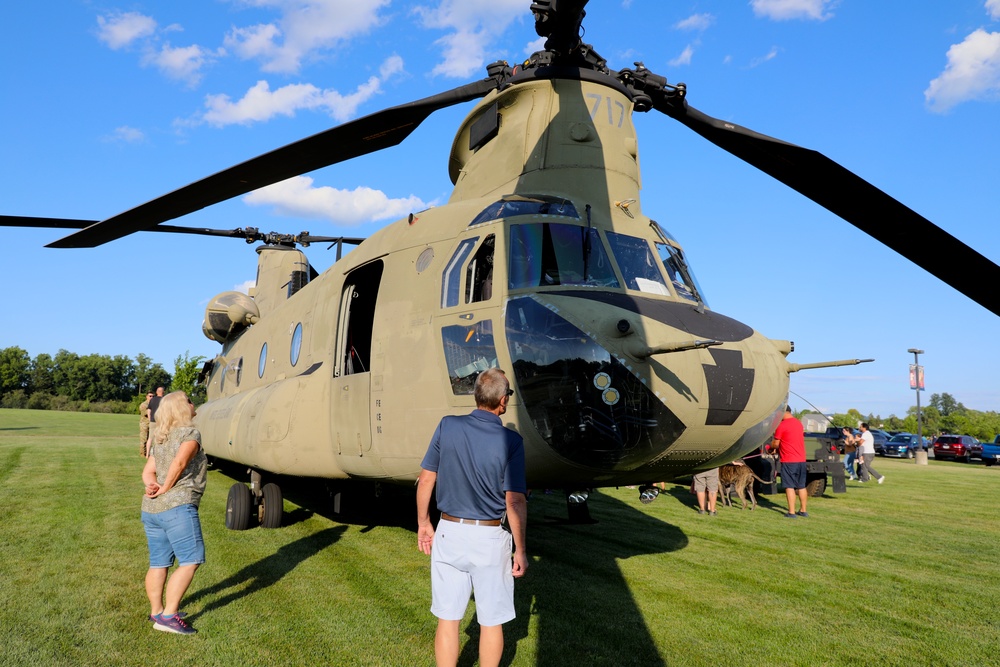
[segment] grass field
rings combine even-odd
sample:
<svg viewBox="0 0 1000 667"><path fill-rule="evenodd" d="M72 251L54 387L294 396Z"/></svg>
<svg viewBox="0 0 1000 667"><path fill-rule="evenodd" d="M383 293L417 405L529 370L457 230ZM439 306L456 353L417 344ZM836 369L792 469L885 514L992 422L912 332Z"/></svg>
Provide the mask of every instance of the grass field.
<svg viewBox="0 0 1000 667"><path fill-rule="evenodd" d="M673 486L650 506L640 505L635 489L603 489L590 497L594 525L566 525L563 496L535 493L529 503L529 572L516 589L517 619L506 626L505 665L1000 665L1000 593L994 581L1000 574L1000 468L932 461L928 467L879 458L875 466L888 477L884 485L848 483L848 493L810 499L810 519L783 519L783 496L765 496L754 513L720 507L718 517L698 516L686 487ZM416 550L411 490L383 494L367 511L344 517L332 513L328 503L295 494L286 483L285 528L228 532L222 522L231 477L213 471L200 509L209 559L197 574L183 606L199 635L184 637L152 631L142 581L148 562L138 509L142 490L136 419L128 416L0 409L0 665L432 665L435 620L429 612L429 560ZM473 641L477 636L471 606L463 627ZM463 654L461 664L473 664L474 640Z"/></svg>

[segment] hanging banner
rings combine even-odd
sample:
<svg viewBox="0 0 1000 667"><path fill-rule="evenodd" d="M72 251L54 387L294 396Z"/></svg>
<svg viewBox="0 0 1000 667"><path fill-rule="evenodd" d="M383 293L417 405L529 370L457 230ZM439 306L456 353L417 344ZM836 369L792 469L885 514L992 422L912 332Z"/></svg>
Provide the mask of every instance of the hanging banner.
<svg viewBox="0 0 1000 667"><path fill-rule="evenodd" d="M925 390L924 367L919 365L911 364L910 363L909 370L910 390L918 390L922 391Z"/></svg>

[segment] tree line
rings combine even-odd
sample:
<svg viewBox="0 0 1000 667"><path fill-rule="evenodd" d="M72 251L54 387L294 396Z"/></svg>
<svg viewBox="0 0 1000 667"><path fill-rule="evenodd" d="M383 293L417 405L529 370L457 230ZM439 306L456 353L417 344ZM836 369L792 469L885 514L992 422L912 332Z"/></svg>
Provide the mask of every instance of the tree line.
<svg viewBox="0 0 1000 667"><path fill-rule="evenodd" d="M959 434L972 436L982 441L992 441L996 435L1000 433L1000 413L993 411L981 411L968 408L948 393L935 393L930 396L929 404L920 408L920 419L923 435L929 437L941 434ZM886 418L872 414L865 415L853 408L844 413L837 413L831 418L833 426L855 428L862 422L868 423L872 428L916 434L918 432L917 409L915 405L910 407L904 417L898 417L893 414Z"/></svg>
<svg viewBox="0 0 1000 667"><path fill-rule="evenodd" d="M60 349L55 356L42 352L33 358L22 348L15 346L0 349L0 408L21 408L120 413L125 414L135 413L147 393L162 385L167 391L184 390L197 402L204 402L206 389L195 384L204 357L193 357L187 352L175 359L173 375L142 352L133 359L123 355L79 354Z"/></svg>
<svg viewBox="0 0 1000 667"><path fill-rule="evenodd" d="M193 357L187 352L175 359L173 375L145 354L138 354L134 360L122 355L81 355L60 349L55 356L43 353L31 358L26 350L16 346L0 349L0 408L24 408L123 413L135 413L148 392L161 385L168 391L185 390L197 404L205 401L205 387L195 385L204 357ZM942 433L963 434L990 441L1000 432L1000 413L980 411L968 408L948 393L930 395L929 405L921 408L922 432L929 436ZM833 426L855 428L862 422L889 431L917 433L916 406L911 406L904 417L863 414L855 408L832 415Z"/></svg>

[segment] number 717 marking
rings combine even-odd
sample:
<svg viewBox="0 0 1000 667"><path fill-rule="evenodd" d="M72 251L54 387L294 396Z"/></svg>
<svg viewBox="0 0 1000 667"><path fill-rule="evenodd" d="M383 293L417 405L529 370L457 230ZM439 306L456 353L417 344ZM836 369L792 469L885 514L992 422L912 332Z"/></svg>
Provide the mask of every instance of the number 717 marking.
<svg viewBox="0 0 1000 667"><path fill-rule="evenodd" d="M608 96L604 96L594 93L589 93L584 96L594 101L590 108L590 117L596 122L602 105L606 100L607 114L607 124L622 128L626 110L625 105L615 99L614 101ZM614 122L615 112L617 110L617 123Z"/></svg>

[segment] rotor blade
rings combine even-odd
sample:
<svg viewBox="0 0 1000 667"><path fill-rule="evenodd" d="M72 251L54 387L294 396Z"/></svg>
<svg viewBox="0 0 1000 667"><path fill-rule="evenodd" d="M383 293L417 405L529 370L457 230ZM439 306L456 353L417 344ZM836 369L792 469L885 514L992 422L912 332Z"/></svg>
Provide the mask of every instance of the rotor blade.
<svg viewBox="0 0 1000 667"><path fill-rule="evenodd" d="M233 238L241 238L250 242L261 241L272 242L284 241L306 245L313 243L342 243L358 245L366 239L358 237L336 237L311 235L306 232L298 235L280 234L274 232L262 233L256 228L238 228L230 230L223 230L207 228L196 228L166 225L159 225L148 229L140 230L146 232L173 233ZM99 222L90 220L0 215L0 227L54 228L75 229L84 229Z"/></svg>
<svg viewBox="0 0 1000 667"><path fill-rule="evenodd" d="M497 87L496 78L488 78L423 99L383 110L338 126L244 162L93 225L47 245L52 248L94 247L138 231L147 230L159 224L271 184L327 166L398 144L411 133L434 111L481 97Z"/></svg>
<svg viewBox="0 0 1000 667"><path fill-rule="evenodd" d="M0 215L0 226L7 227L45 228L64 229L82 229L97 223L99 221L91 220L86 220L55 218Z"/></svg>
<svg viewBox="0 0 1000 667"><path fill-rule="evenodd" d="M995 286L1000 283L1000 267L958 239L847 169L816 151L800 147L709 116L685 104L654 98L654 108L679 121L711 142L768 174L841 217L994 313L1000 316L1000 293Z"/></svg>

